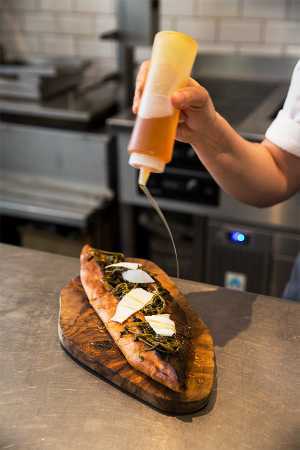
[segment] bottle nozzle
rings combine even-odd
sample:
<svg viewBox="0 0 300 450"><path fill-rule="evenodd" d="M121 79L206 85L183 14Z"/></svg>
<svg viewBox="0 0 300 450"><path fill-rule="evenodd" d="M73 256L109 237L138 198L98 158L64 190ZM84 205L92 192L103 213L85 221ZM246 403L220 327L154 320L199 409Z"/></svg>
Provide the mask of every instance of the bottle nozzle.
<svg viewBox="0 0 300 450"><path fill-rule="evenodd" d="M151 171L147 168L141 168L139 173L139 177L138 184L144 186L145 186L148 180L151 173Z"/></svg>

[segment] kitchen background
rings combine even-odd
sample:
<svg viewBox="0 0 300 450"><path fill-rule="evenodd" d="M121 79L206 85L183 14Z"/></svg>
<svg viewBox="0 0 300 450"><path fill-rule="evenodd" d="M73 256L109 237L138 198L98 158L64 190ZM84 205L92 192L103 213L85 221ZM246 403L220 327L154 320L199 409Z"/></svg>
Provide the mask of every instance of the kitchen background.
<svg viewBox="0 0 300 450"><path fill-rule="evenodd" d="M151 28L178 30L192 35L199 43L199 56L193 75L209 90L218 109L243 136L254 141L262 140L265 129L282 105L293 66L300 56L300 0L161 0L160 5L159 24L155 23L157 1L120 0L126 5L139 5L141 17L138 25L130 15L127 25L144 28L146 37L139 36L132 45L112 34L106 40L99 37L120 28L122 22L117 12L117 0L0 0L0 241L63 254L78 256L82 242L88 241L105 249L122 250L131 255L151 258L171 274L175 273L174 260L167 236L142 195L136 190L136 172L128 166L126 149L133 122L129 109L134 71L139 62L150 56ZM222 193L187 145L176 144L173 162L164 175L151 179L151 189L160 202L174 231L180 257L182 277L280 296L289 276L295 256L300 249L300 195L276 207L259 210L239 203Z"/></svg>
<svg viewBox="0 0 300 450"><path fill-rule="evenodd" d="M278 55L300 55L300 0L186 0L182 2L175 0L162 0L160 28L180 31L189 33L199 41L200 51L230 53ZM99 42L96 37L101 33L114 29L117 25L115 0L0 0L0 38L10 56L35 56L56 55L89 57L98 58L113 65L116 65L116 44L109 42ZM149 48L140 48L136 54L139 60L149 56Z"/></svg>

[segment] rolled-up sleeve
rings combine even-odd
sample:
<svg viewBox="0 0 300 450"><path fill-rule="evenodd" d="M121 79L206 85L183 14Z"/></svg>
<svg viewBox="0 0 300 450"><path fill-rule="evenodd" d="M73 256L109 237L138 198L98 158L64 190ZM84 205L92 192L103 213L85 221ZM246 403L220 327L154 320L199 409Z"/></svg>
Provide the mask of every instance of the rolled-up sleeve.
<svg viewBox="0 0 300 450"><path fill-rule="evenodd" d="M265 136L270 141L282 149L288 151L288 152L300 157L300 60L299 60L294 70L291 81L287 97L283 107L279 112L277 116L268 129Z"/></svg>

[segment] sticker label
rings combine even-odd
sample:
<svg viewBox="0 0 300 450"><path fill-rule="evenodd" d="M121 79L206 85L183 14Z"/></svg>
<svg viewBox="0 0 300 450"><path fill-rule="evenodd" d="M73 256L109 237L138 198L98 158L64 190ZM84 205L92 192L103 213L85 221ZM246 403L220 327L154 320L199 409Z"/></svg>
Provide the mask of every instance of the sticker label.
<svg viewBox="0 0 300 450"><path fill-rule="evenodd" d="M224 286L227 288L241 291L245 291L247 286L247 278L246 274L228 271L226 273L225 271Z"/></svg>
<svg viewBox="0 0 300 450"><path fill-rule="evenodd" d="M163 117L172 116L174 109L171 102L170 97L164 95L160 95L148 93L145 93L143 96L138 114L142 118L147 119Z"/></svg>

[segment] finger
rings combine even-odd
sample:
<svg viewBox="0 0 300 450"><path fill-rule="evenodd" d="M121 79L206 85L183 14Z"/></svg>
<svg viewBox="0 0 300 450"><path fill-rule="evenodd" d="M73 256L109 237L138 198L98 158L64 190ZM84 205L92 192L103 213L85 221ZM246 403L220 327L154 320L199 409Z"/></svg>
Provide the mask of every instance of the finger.
<svg viewBox="0 0 300 450"><path fill-rule="evenodd" d="M136 85L132 109L134 113L137 113L141 97L144 87L148 72L150 62L148 61L144 61L140 67L136 79Z"/></svg>
<svg viewBox="0 0 300 450"><path fill-rule="evenodd" d="M189 135L190 133L188 127L183 123L179 123L179 124L176 131L176 140L182 142L189 142Z"/></svg>
<svg viewBox="0 0 300 450"><path fill-rule="evenodd" d="M199 83L197 81L190 77L187 82L187 83L185 87L201 87Z"/></svg>
<svg viewBox="0 0 300 450"><path fill-rule="evenodd" d="M145 80L149 69L150 61L151 60L145 60L141 65L138 72L136 79L136 83L143 83Z"/></svg>
<svg viewBox="0 0 300 450"><path fill-rule="evenodd" d="M179 120L179 124L184 123L186 119L186 113L185 115L184 111L180 111Z"/></svg>
<svg viewBox="0 0 300 450"><path fill-rule="evenodd" d="M199 86L189 86L181 89L174 93L171 99L173 106L177 109L183 110L189 108L197 110L197 109L201 109L207 104L209 97L208 93L202 86L198 85Z"/></svg>

